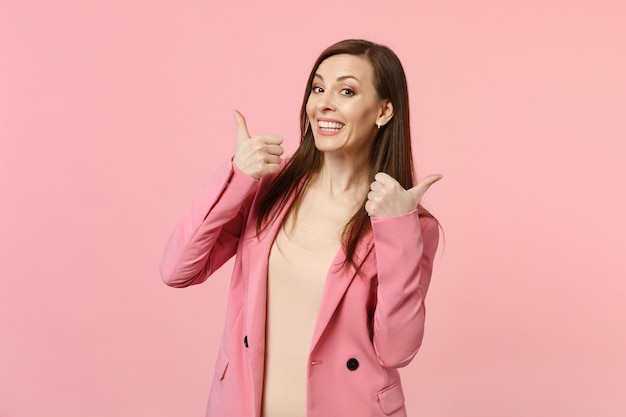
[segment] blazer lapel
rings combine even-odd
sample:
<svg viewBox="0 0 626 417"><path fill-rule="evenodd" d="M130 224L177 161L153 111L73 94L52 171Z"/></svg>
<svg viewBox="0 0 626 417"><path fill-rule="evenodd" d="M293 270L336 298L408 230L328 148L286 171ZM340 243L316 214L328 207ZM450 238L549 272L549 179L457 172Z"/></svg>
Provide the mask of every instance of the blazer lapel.
<svg viewBox="0 0 626 417"><path fill-rule="evenodd" d="M267 277L270 251L284 216L292 200L290 200L285 209L281 211L273 223L268 226L257 238L256 233L256 217L252 216L248 224L247 231L243 238L250 240L244 244L245 248L242 261L244 280L244 306L246 335L250 369L252 375L255 404L255 409L259 415L261 407L265 360L266 324Z"/></svg>
<svg viewBox="0 0 626 417"><path fill-rule="evenodd" d="M336 309L348 288L357 275L355 268L351 265L343 266L346 256L343 246L339 251L332 263L325 281L324 288L310 349L310 353L314 349L328 325ZM356 259L359 259L362 266L373 249L373 242L372 231L365 233L362 240L356 249Z"/></svg>
<svg viewBox="0 0 626 417"><path fill-rule="evenodd" d="M252 233L248 234L249 243L246 257L247 275L248 288L245 294L247 295L246 306L246 320L249 346L256 350L265 347L267 284L268 263L270 251L284 216L291 202L291 199L283 210L279 214L273 223L268 226L257 239L255 233L256 217L250 222Z"/></svg>

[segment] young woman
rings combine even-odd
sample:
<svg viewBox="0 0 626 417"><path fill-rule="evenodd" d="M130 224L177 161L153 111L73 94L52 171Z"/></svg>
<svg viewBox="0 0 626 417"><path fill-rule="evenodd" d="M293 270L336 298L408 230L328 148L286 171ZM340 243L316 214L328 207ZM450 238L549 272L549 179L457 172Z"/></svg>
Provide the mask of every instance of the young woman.
<svg viewBox="0 0 626 417"><path fill-rule="evenodd" d="M301 144L293 156L283 161L282 137L274 135L250 136L242 114L235 112L239 143L233 158L213 175L169 240L161 265L162 278L169 286L182 287L203 282L228 259L236 255L229 296L225 326L207 410L208 417L264 417L405 416L404 396L397 369L408 364L421 346L424 326L424 303L438 241L438 222L419 205L424 192L442 176L431 175L415 185L411 149L407 84L401 62L389 48L362 40L345 40L327 48L315 62L306 87L301 113Z"/></svg>

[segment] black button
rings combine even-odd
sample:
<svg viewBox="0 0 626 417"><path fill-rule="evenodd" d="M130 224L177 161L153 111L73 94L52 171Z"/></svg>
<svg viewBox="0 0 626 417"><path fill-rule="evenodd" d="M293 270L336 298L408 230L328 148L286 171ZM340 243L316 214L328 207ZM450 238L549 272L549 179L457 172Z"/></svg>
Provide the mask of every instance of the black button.
<svg viewBox="0 0 626 417"><path fill-rule="evenodd" d="M248 343L247 334L244 338L244 345L247 349L248 347Z"/></svg>
<svg viewBox="0 0 626 417"><path fill-rule="evenodd" d="M359 364L358 360L354 358L350 358L347 362L346 364L347 368L351 371L355 371L359 366Z"/></svg>

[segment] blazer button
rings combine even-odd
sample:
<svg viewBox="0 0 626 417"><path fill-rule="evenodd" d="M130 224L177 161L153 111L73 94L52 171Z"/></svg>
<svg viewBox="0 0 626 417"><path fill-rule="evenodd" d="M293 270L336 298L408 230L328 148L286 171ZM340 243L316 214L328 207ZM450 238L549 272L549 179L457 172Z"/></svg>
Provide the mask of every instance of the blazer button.
<svg viewBox="0 0 626 417"><path fill-rule="evenodd" d="M247 347L248 349L248 343L247 334L244 338L243 342L246 349Z"/></svg>
<svg viewBox="0 0 626 417"><path fill-rule="evenodd" d="M347 368L351 371L355 371L359 366L359 364L358 360L354 358L350 358L347 362L346 364Z"/></svg>

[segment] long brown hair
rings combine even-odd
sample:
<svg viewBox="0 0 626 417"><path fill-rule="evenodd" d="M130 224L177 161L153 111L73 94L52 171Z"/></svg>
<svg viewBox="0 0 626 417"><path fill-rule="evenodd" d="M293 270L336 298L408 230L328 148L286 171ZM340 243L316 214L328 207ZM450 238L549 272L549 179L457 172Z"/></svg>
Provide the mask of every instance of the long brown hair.
<svg viewBox="0 0 626 417"><path fill-rule="evenodd" d="M369 182L373 182L376 173L385 172L395 179L406 189L413 187L415 183L414 170L412 157L407 83L404 71L400 61L394 52L388 47L363 40L351 39L338 42L324 50L317 59L309 76L304 95L300 115L301 142L295 153L287 162L284 168L277 176L257 207L257 234L261 233L269 223L275 221L279 213L285 206L291 195L295 193L294 202L290 210L297 210L311 178L321 169L322 154L315 146L313 135L306 109L307 102L311 93L314 76L320 64L326 59L334 55L345 54L367 58L373 68L374 78L374 86L380 99L389 99L393 106L394 114L388 123L380 128L370 154ZM365 193L361 206L344 227L343 236L347 262L359 269L359 260L355 259L355 252L360 240L371 227L370 219L364 207L367 197ZM420 216L432 216L420 206Z"/></svg>

